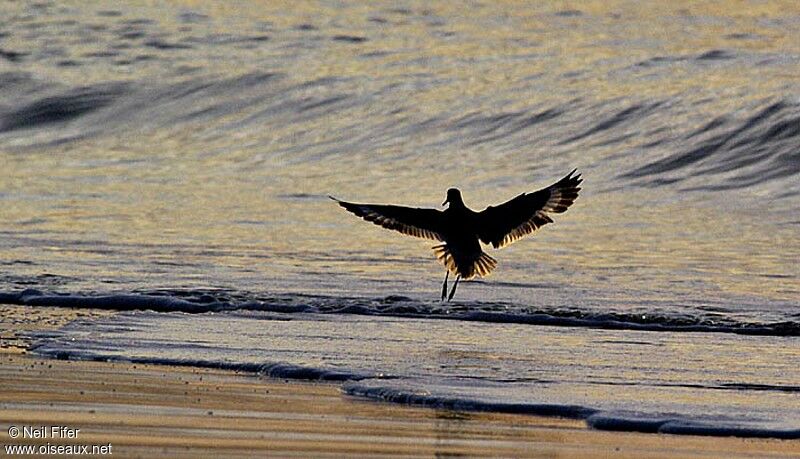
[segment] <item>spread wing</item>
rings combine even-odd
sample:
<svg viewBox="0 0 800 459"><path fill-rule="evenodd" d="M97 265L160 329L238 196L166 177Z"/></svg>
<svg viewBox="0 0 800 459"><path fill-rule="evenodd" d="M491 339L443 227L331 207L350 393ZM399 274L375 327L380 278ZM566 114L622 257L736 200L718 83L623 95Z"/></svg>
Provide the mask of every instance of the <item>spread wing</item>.
<svg viewBox="0 0 800 459"><path fill-rule="evenodd" d="M578 196L580 189L578 185L583 181L580 174L575 175L576 169L556 183L544 189L531 193L524 193L496 207L491 206L477 214L478 235L481 241L494 247L499 248L512 243L542 226L553 221L550 216L551 213L560 213L565 212Z"/></svg>
<svg viewBox="0 0 800 459"><path fill-rule="evenodd" d="M441 229L443 225L443 212L435 209L415 208L391 205L361 204L342 201L330 196L329 197L347 210L367 221L372 222L385 228L395 230L407 235L442 241Z"/></svg>

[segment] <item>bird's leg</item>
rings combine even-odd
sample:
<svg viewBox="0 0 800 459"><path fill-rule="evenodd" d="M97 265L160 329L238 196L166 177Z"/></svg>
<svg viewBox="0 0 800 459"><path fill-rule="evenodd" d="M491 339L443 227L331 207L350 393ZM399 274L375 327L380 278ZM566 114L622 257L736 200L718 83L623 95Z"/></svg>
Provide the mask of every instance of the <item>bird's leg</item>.
<svg viewBox="0 0 800 459"><path fill-rule="evenodd" d="M446 271L446 276L443 283L442 290L441 301L444 301L446 297L447 291L447 282L449 275L449 271L450 270Z"/></svg>
<svg viewBox="0 0 800 459"><path fill-rule="evenodd" d="M460 275L456 277L456 280L450 293L448 297L448 301L450 301L453 297L457 286L461 276Z"/></svg>

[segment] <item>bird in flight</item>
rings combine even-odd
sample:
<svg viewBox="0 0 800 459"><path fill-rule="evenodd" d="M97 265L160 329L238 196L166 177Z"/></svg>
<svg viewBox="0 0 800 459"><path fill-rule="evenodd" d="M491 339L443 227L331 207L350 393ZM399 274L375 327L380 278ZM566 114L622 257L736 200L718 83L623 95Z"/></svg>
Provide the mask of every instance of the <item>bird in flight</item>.
<svg viewBox="0 0 800 459"><path fill-rule="evenodd" d="M565 212L578 196L582 179L574 170L553 185L531 193L524 193L498 206L490 206L478 213L470 209L463 202L460 190L450 187L443 205L450 204L444 211L427 208L416 208L393 205L351 203L328 196L341 206L355 215L388 229L392 229L404 234L443 242L432 247L437 257L448 269L442 286L442 301L453 299L460 278L467 280L477 276L486 277L497 265L497 261L483 251L479 241L499 249L533 232L545 224L553 222L549 214ZM457 277L448 297L447 283L450 272Z"/></svg>

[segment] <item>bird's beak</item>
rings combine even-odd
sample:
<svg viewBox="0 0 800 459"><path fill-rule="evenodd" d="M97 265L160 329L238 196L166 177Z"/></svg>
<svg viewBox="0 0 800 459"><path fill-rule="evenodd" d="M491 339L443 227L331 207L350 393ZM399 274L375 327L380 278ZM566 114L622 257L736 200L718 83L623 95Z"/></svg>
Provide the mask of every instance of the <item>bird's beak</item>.
<svg viewBox="0 0 800 459"><path fill-rule="evenodd" d="M444 206L449 203L449 199L446 199L442 204L442 206Z"/></svg>

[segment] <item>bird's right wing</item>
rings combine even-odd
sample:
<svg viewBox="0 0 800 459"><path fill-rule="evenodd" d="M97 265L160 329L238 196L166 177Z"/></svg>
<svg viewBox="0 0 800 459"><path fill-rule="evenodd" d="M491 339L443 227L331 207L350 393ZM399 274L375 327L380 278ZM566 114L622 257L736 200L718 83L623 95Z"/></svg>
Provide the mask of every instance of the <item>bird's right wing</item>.
<svg viewBox="0 0 800 459"><path fill-rule="evenodd" d="M440 241L444 240L441 234L443 224L443 212L435 209L415 208L392 205L362 204L346 202L330 196L329 197L350 212L366 220L388 229L395 230L403 234Z"/></svg>

